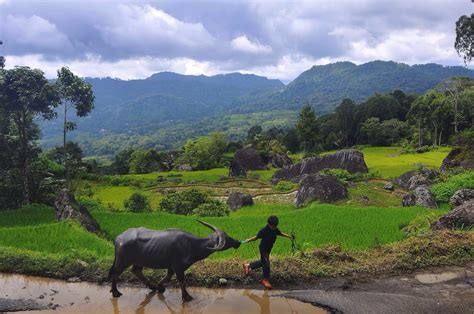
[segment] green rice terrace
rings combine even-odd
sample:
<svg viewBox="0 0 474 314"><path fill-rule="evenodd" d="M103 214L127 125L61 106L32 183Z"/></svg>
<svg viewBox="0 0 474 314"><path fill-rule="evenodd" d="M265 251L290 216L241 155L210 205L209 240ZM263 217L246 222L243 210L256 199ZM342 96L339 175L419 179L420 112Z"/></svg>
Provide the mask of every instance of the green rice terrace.
<svg viewBox="0 0 474 314"><path fill-rule="evenodd" d="M264 225L269 215L279 215L281 231L296 235L296 243L283 239L279 240L272 251L272 256L276 258L293 258L303 252L332 247L356 254L363 254L381 246L392 245L406 238L408 234L416 234L428 229L428 224L447 212L450 206L442 202L440 209L435 210L419 207L401 207L400 198L406 191L397 186L392 192L382 188L391 179L408 170L416 169L422 165L434 168L439 167L450 148L443 148L420 154L399 154L399 147L371 147L362 149L369 168L369 175L348 184L349 198L330 205L315 202L298 210L293 204L297 186L288 182L284 185L271 185L270 180L275 169L249 172L248 178L227 179L228 169L221 168L204 171L172 172L102 177L97 180L79 180L74 182L75 194L79 201L85 204L104 232L102 238L87 232L74 222L56 222L53 207L42 205L30 205L18 210L0 210L0 245L3 258L0 264L0 271L6 271L45 274L45 262L51 276L64 277L81 273L83 277L104 278L106 271L113 259L113 239L128 228L143 227L154 229L179 228L201 236L209 235L209 230L197 223L195 216L186 216L162 212L159 207L161 198L171 191L198 189L205 192L213 198L225 200L231 191L250 193L254 199L254 205L241 208L224 217L205 217L201 219L217 226L236 239L244 239L254 235ZM232 263L233 267L240 265L236 260L250 260L258 255L258 244L245 244L237 250L232 249L213 254L207 263ZM151 211L139 213L127 212L123 204L135 191L148 196ZM330 273L329 266L311 264L309 272L321 274ZM84 267L77 261L89 261L84 265L98 265L94 275L84 275ZM24 261L30 259L38 261L30 265ZM296 161L301 156L292 156Z"/></svg>

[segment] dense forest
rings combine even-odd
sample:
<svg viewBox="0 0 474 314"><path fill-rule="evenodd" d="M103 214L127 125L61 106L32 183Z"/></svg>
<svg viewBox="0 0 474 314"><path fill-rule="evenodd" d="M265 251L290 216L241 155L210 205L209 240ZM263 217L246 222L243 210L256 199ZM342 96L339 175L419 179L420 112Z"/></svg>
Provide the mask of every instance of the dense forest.
<svg viewBox="0 0 474 314"><path fill-rule="evenodd" d="M86 155L112 155L125 148L152 148L163 150L179 148L189 138L206 135L214 131L222 132L232 141L243 138L247 129L254 125L261 125L266 129L274 127L287 128L295 123L298 112L304 104L309 104L317 115L330 114L342 100L348 98L360 103L375 93L385 93L400 90L408 94L422 94L449 77L458 76L474 77L474 71L461 67L448 67L432 64L410 66L401 63L375 61L360 65L348 62L342 62L321 66L315 66L299 75L295 80L285 86L279 81L253 75L232 74L211 76L189 76L166 72L156 74L146 79L126 81L111 78L97 79L88 78L84 80L91 84L96 98L94 111L86 118L78 121L78 130L71 135L82 147ZM58 120L39 121L43 136L41 147L50 148L60 143L62 122Z"/></svg>

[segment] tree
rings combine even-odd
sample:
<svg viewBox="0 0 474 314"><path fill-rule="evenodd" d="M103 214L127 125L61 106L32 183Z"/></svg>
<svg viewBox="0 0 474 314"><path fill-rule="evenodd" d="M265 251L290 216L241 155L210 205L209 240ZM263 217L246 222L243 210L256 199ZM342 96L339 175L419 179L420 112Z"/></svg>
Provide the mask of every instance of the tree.
<svg viewBox="0 0 474 314"><path fill-rule="evenodd" d="M137 192L134 192L130 197L129 199L124 201L124 206L128 211L133 212L141 212L150 211L150 204L148 198L144 195L141 194Z"/></svg>
<svg viewBox="0 0 474 314"><path fill-rule="evenodd" d="M472 13L470 17L465 15L461 16L456 23L456 38L454 46L459 56L462 56L466 65L469 63L474 55L474 13Z"/></svg>
<svg viewBox="0 0 474 314"><path fill-rule="evenodd" d="M362 123L361 128L361 133L365 135L368 139L369 146L370 145L376 144L377 138L381 132L380 119L376 117L371 117Z"/></svg>
<svg viewBox="0 0 474 314"><path fill-rule="evenodd" d="M76 116L81 117L87 116L93 108L94 97L91 84L85 82L77 76L72 73L67 67L62 67L58 72L58 77L55 84L58 92L63 110L64 117L63 128L63 146L66 151L67 139L67 132L76 129L76 123L68 121L68 111L74 108ZM68 165L66 161L65 167L66 171L66 180L68 180Z"/></svg>
<svg viewBox="0 0 474 314"><path fill-rule="evenodd" d="M257 142L263 130L261 126L259 125L255 125L257 126L253 126L248 130L247 135L247 142L253 145Z"/></svg>
<svg viewBox="0 0 474 314"><path fill-rule="evenodd" d="M43 72L39 70L26 67L17 67L10 70L2 71L2 102L3 110L11 119L15 127L14 131L18 139L19 148L18 153L18 157L21 167L21 176L23 183L23 192L22 198L24 204L28 204L32 201L31 186L31 160L37 158L39 151L34 145L34 140L38 139L39 135L39 131L33 120L36 116L40 116L47 120L55 117L54 108L57 107L59 100L55 89L44 76Z"/></svg>
<svg viewBox="0 0 474 314"><path fill-rule="evenodd" d="M335 109L335 116L337 123L338 129L342 132L344 140L345 147L349 147L351 142L350 139L350 135L353 131L355 122L355 116L356 106L354 102L350 99L344 99Z"/></svg>
<svg viewBox="0 0 474 314"><path fill-rule="evenodd" d="M180 163L185 164L189 164L193 169L206 170L218 166L227 145L224 135L221 133L215 132L208 136L201 137L193 141L189 140L185 143L182 156L179 159Z"/></svg>
<svg viewBox="0 0 474 314"><path fill-rule="evenodd" d="M82 161L83 155L82 150L78 144L74 142L68 141L65 150L63 146L53 148L47 153L47 157L58 164L64 167L67 163L72 171L73 172L77 172L82 165Z"/></svg>
<svg viewBox="0 0 474 314"><path fill-rule="evenodd" d="M315 114L311 106L307 104L302 109L299 115L299 119L295 127L299 138L300 143L304 152L315 149L316 144L315 146L318 133L318 126Z"/></svg>
<svg viewBox="0 0 474 314"><path fill-rule="evenodd" d="M133 149L129 149L121 151L119 153L115 155L114 160L112 164L112 168L114 172L114 173L121 174L128 174L130 171L130 160L132 155L134 151Z"/></svg>
<svg viewBox="0 0 474 314"><path fill-rule="evenodd" d="M460 94L465 90L473 86L474 86L474 81L467 77L452 77L443 81L435 88L439 91L450 97L452 101L454 112L454 132L458 134L458 109Z"/></svg>

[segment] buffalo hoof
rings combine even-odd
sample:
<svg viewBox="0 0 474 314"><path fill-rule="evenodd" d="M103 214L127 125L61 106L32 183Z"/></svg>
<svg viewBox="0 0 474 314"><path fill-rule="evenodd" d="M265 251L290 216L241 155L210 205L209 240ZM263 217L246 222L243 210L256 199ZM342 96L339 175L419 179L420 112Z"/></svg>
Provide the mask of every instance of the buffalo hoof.
<svg viewBox="0 0 474 314"><path fill-rule="evenodd" d="M193 297L190 295L189 294L182 296L183 303L184 302L189 302L193 300Z"/></svg>
<svg viewBox="0 0 474 314"><path fill-rule="evenodd" d="M117 290L114 291L111 291L114 298L117 298L121 296L123 294L121 293Z"/></svg>
<svg viewBox="0 0 474 314"><path fill-rule="evenodd" d="M163 294L165 291L166 290L164 286L159 286L155 289L160 293Z"/></svg>

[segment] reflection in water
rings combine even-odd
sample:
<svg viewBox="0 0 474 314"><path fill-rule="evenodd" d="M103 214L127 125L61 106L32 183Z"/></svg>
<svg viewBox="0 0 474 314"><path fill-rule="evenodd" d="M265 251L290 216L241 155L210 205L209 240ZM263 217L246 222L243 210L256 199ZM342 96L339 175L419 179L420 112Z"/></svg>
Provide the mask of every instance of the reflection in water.
<svg viewBox="0 0 474 314"><path fill-rule="evenodd" d="M42 304L47 304L51 302L60 306L57 310L36 312L41 314L48 313L87 313L142 314L153 313L188 314L257 313L264 314L297 313L327 313L327 311L302 302L271 296L282 292L279 291L271 291L232 289L216 289L194 288L190 289L195 299L191 302L182 304L180 289L170 288L163 294L139 288L123 288L123 296L117 299L111 297L108 286L102 286L86 283L72 283L44 278L15 275L0 274L1 297L7 296L13 299L32 299Z"/></svg>

